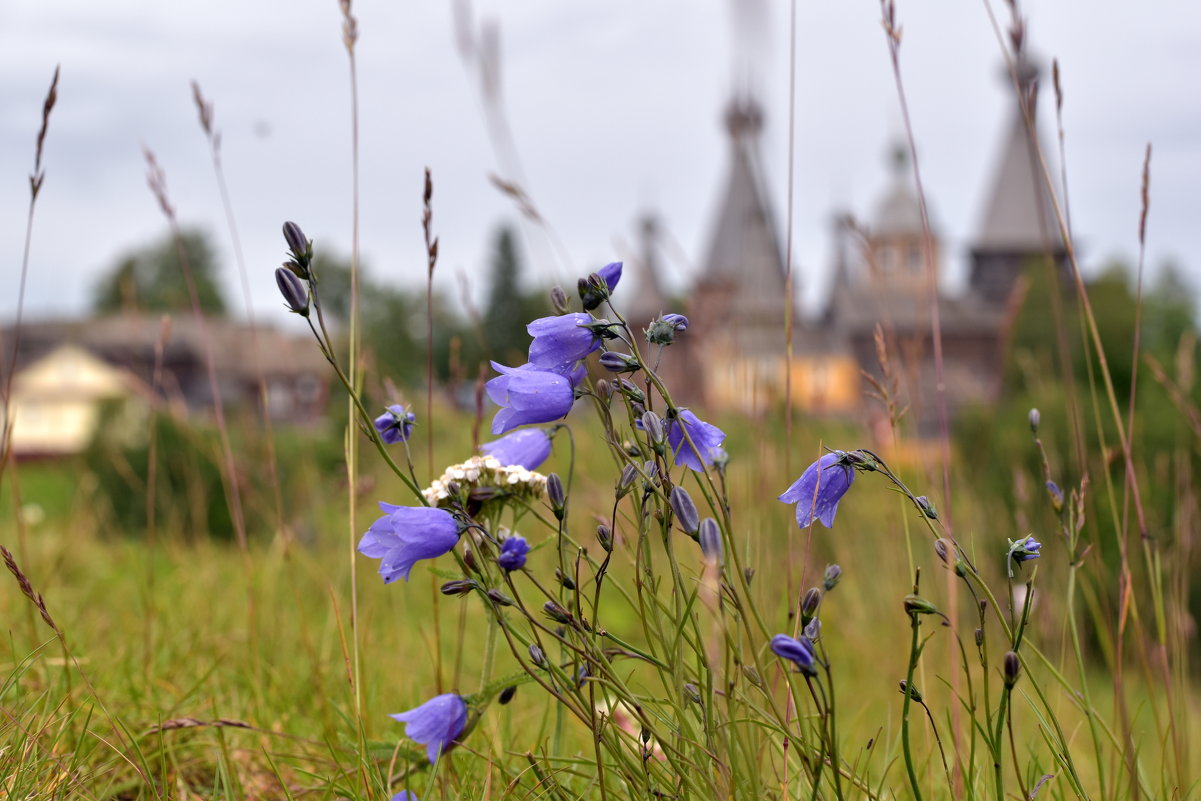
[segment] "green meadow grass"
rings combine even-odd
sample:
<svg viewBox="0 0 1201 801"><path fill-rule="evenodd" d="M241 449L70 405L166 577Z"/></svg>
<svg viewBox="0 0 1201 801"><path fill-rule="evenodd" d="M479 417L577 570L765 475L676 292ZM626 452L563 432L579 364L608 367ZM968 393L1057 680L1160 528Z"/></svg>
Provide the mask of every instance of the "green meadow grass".
<svg viewBox="0 0 1201 801"><path fill-rule="evenodd" d="M350 681L351 549L360 532L348 531L339 475L321 475L296 491L307 499L304 542L260 531L245 554L232 544L160 533L152 547L138 531L108 531L90 515L89 483L75 465L18 465L23 502L43 506L46 519L19 532L9 506L1 535L66 639L66 651L12 580L0 592L0 612L7 623L0 711L0 799L53 796L91 798L292 798L387 797L383 778L400 772L413 746L388 714L413 707L439 691L478 691L486 616L474 598L442 598L435 588L459 573L450 557L417 566L409 583L385 586L374 572L377 563L357 556L362 738ZM968 636L972 625L965 598L952 603L948 575L902 497L862 475L842 504L834 530L797 531L791 508L774 499L819 451L819 430L835 448L859 446L854 431L801 423L789 453L773 426L735 418L721 421L730 433L730 487L736 534L746 563L756 568L751 588L770 627L791 632L790 609L830 562L842 565L845 577L822 605L823 632L840 695L839 736L845 757L882 788L904 788L898 736L910 628L901 601L912 585L911 564L922 571L922 594L946 610L956 608ZM1049 504L1037 493L1020 509L1009 509L972 483L972 466L960 457L953 479L957 536L982 570L1003 585L1005 538L1024 535L1013 521L1020 518L1045 542L1029 638L1047 659L1018 684L1014 720L1017 763L1031 786L1043 774L1063 774L1044 739L1053 724L1031 688L1042 687L1086 787L1095 788L1102 771L1117 798L1135 797L1128 779L1114 781L1124 754L1103 624L1110 592L1100 558L1091 559L1082 576L1088 693L1113 740L1099 762L1073 695L1080 685L1065 625L1062 548L1052 533ZM591 760L588 732L569 719L560 734L553 706L530 684L507 706L492 705L479 727L434 775L422 768L396 787L437 788L432 797L500 798L530 767L524 755L557 751ZM1133 651L1123 688L1143 793L1162 798L1195 796L1197 681L1185 655L1172 653L1170 697L1151 651ZM568 531L595 554L595 511L611 507L613 466L587 424L577 424L576 482ZM939 632L915 675L946 749L952 749L955 706L950 636ZM373 521L375 499L406 503L403 487L366 454L357 528ZM934 738L923 715L915 740L919 773L932 797L948 797ZM469 456L469 420L442 418L437 465ZM607 625L631 643L641 638L638 616L610 592ZM682 547L681 569L690 582L700 576L700 555ZM611 574L628 577L632 568L628 545L619 545ZM562 437L547 469L566 473L570 454ZM631 667L630 683L654 695L654 677ZM1061 775L1042 791L1050 797L1075 797ZM919 493L936 480L915 469L905 480ZM510 654L502 653L492 675L503 676L519 669ZM552 569L553 547L532 553L531 565ZM986 767L981 764L969 784L988 787ZM1148 625L1152 610L1141 604L1135 612ZM1176 743L1168 737L1168 716L1174 714ZM759 747L779 748L766 736Z"/></svg>

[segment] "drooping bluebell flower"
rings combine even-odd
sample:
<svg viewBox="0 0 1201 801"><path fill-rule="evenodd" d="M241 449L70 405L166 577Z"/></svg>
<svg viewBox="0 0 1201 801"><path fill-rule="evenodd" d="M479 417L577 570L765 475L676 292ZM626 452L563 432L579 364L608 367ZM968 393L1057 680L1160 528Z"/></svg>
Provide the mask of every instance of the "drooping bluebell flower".
<svg viewBox="0 0 1201 801"><path fill-rule="evenodd" d="M493 419L492 434L503 434L522 425L550 422L565 417L574 403L574 392L571 379L556 372L545 371L526 365L516 368L510 368L493 362L492 365L501 375L487 382L486 389L492 401L502 407Z"/></svg>
<svg viewBox="0 0 1201 801"><path fill-rule="evenodd" d="M854 468L849 464L846 452L834 451L824 455L806 469L799 479L778 497L783 502L796 504L796 517L799 528L807 528L817 519L828 528L832 527L839 502L851 485L855 475Z"/></svg>
<svg viewBox="0 0 1201 801"><path fill-rule="evenodd" d="M419 560L436 558L450 552L457 542L460 534L460 526L451 513L443 509L427 507L404 507L380 502L380 508L386 514L374 522L357 545L359 552L370 558L381 559L379 572L385 583L390 583L401 577L407 581L413 565Z"/></svg>
<svg viewBox="0 0 1201 801"><path fill-rule="evenodd" d="M492 456L504 466L519 466L531 471L535 470L549 457L551 450L551 438L546 429L532 428L514 431L496 440L481 445L480 449L486 455Z"/></svg>
<svg viewBox="0 0 1201 801"><path fill-rule="evenodd" d="M402 790L391 798L391 801L419 801L418 796L413 792L406 790Z"/></svg>
<svg viewBox="0 0 1201 801"><path fill-rule="evenodd" d="M392 444L406 441L410 438L416 417L414 413L403 405L399 404L394 404L387 407L385 412L374 420L373 424L385 443Z"/></svg>
<svg viewBox="0 0 1201 801"><path fill-rule="evenodd" d="M451 693L436 696L423 704L406 712L389 715L394 719L406 724L406 735L415 742L426 745L428 758L431 764L437 761L439 755L449 751L466 726L468 714L467 704L461 696Z"/></svg>
<svg viewBox="0 0 1201 801"><path fill-rule="evenodd" d="M570 313L536 319L527 325L527 331L533 338L529 351L529 363L540 369L560 369L568 365L574 365L600 347L600 336L589 327L595 320L587 313Z"/></svg>
<svg viewBox="0 0 1201 801"><path fill-rule="evenodd" d="M497 562L500 567L507 571L520 570L525 564L527 555L530 551L530 547L525 539L518 535L512 535L502 542Z"/></svg>
<svg viewBox="0 0 1201 801"><path fill-rule="evenodd" d="M802 673L812 676L817 674L816 661L812 644L806 636L799 639L783 634L777 634L771 640L770 647L773 653L782 658L793 662Z"/></svg>
<svg viewBox="0 0 1201 801"><path fill-rule="evenodd" d="M1013 564L1035 559L1040 556L1041 544L1032 535L1020 539L1016 541L1010 540L1008 553L1009 557L1007 561L1009 578L1013 578Z"/></svg>
<svg viewBox="0 0 1201 801"><path fill-rule="evenodd" d="M720 566L723 561L723 547L721 531L717 521L713 518L706 518L699 524L698 540L702 553L706 561L712 564Z"/></svg>
<svg viewBox="0 0 1201 801"><path fill-rule="evenodd" d="M689 409L680 409L675 417L669 418L667 422L667 439L677 465L684 465L696 471L703 471L706 465L711 465L722 451L720 447L726 436L720 429L699 419Z"/></svg>

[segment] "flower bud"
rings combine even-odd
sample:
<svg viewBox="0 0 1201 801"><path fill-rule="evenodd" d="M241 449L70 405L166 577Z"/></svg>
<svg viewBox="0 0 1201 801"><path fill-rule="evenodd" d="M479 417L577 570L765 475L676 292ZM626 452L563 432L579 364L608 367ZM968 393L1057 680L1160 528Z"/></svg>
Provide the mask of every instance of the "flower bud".
<svg viewBox="0 0 1201 801"><path fill-rule="evenodd" d="M619 381L621 392L632 401L640 403L645 403L645 394L639 387L632 382L626 379L620 379Z"/></svg>
<svg viewBox="0 0 1201 801"><path fill-rule="evenodd" d="M983 629L978 627L974 631L974 637L975 643L978 648L982 646L984 641L984 634Z"/></svg>
<svg viewBox="0 0 1201 801"><path fill-rule="evenodd" d="M566 589L572 591L576 589L576 584L571 578L563 573L560 569L556 568L555 573L556 581Z"/></svg>
<svg viewBox="0 0 1201 801"><path fill-rule="evenodd" d="M922 703L923 697L916 687L909 685L906 680L900 680L899 685L900 691L903 695L907 694L912 700L918 703Z"/></svg>
<svg viewBox="0 0 1201 801"><path fill-rule="evenodd" d="M577 283L577 289L585 311L592 311L601 305L609 296L609 287L603 278L594 272L587 278L580 278Z"/></svg>
<svg viewBox="0 0 1201 801"><path fill-rule="evenodd" d="M1040 412L1036 407L1029 410L1028 419L1032 433L1036 435L1038 434L1041 418Z"/></svg>
<svg viewBox="0 0 1201 801"><path fill-rule="evenodd" d="M742 665L742 671L744 676L752 685L758 688L763 688L764 685L761 676L755 667L751 665Z"/></svg>
<svg viewBox="0 0 1201 801"><path fill-rule="evenodd" d="M823 595L820 589L813 587L808 590L802 598L801 609L802 627L815 617L822 600Z"/></svg>
<svg viewBox="0 0 1201 801"><path fill-rule="evenodd" d="M500 606L513 606L514 602L510 598L497 589L493 588L487 591L488 597L494 602Z"/></svg>
<svg viewBox="0 0 1201 801"><path fill-rule="evenodd" d="M665 432L661 418L654 411L648 411L643 413L639 421L643 430L645 431L652 446L656 446L656 450L660 450L665 438Z"/></svg>
<svg viewBox="0 0 1201 801"><path fill-rule="evenodd" d="M638 475L638 471L636 466L632 464L626 464L623 468L616 487L616 491L619 498L623 496L629 491Z"/></svg>
<svg viewBox="0 0 1201 801"><path fill-rule="evenodd" d="M511 685L504 688L500 693L498 697L498 703L501 705L507 705L513 698L517 690L517 685Z"/></svg>
<svg viewBox="0 0 1201 801"><path fill-rule="evenodd" d="M307 268L312 256L312 242L306 238L297 224L291 221L283 223L283 234L290 251L301 267Z"/></svg>
<svg viewBox="0 0 1201 801"><path fill-rule="evenodd" d="M612 372L619 373L630 373L635 372L641 369L641 365L635 357L614 351L607 351L600 356L599 361L602 367Z"/></svg>
<svg viewBox="0 0 1201 801"><path fill-rule="evenodd" d="M546 483L546 492L555 516L560 521L564 519L565 513L565 490L561 479L557 473L551 473L547 476Z"/></svg>
<svg viewBox="0 0 1201 801"><path fill-rule="evenodd" d="M688 318L678 314L667 314L653 321L645 332L647 340L652 344L664 346L671 345L674 341L676 333L686 330L688 326Z"/></svg>
<svg viewBox="0 0 1201 801"><path fill-rule="evenodd" d="M1054 481L1048 480L1046 483L1046 489L1051 500L1052 506L1057 513L1061 512L1064 504L1064 495L1062 491Z"/></svg>
<svg viewBox="0 0 1201 801"><path fill-rule="evenodd" d="M915 500L920 510L925 517L934 520L938 520L938 513L936 509L926 496L917 496Z"/></svg>
<svg viewBox="0 0 1201 801"><path fill-rule="evenodd" d="M930 602L916 595L910 594L904 598L904 608L907 613L914 614L939 614L939 610Z"/></svg>
<svg viewBox="0 0 1201 801"><path fill-rule="evenodd" d="M748 567L744 569L744 578L747 584L750 585L755 575L755 569L752 567Z"/></svg>
<svg viewBox="0 0 1201 801"><path fill-rule="evenodd" d="M613 541L611 529L607 525L601 524L597 528L597 539L602 548L607 552L613 551Z"/></svg>
<svg viewBox="0 0 1201 801"><path fill-rule="evenodd" d="M595 385L595 390L599 398L603 401L608 402L613 393L613 386L607 379L598 379Z"/></svg>
<svg viewBox="0 0 1201 801"><path fill-rule="evenodd" d="M462 579L445 582L440 588L440 592L444 595L449 596L459 596L468 594L479 586L477 581L470 579Z"/></svg>
<svg viewBox="0 0 1201 801"><path fill-rule="evenodd" d="M307 318L309 314L309 304L308 291L301 280L291 270L281 267L276 269L275 274L277 285L284 298L287 308L292 312Z"/></svg>
<svg viewBox="0 0 1201 801"><path fill-rule="evenodd" d="M669 498L670 504L682 529L690 535L695 536L700 526L699 514L696 506L689 494L683 487L677 486L672 489Z"/></svg>
<svg viewBox="0 0 1201 801"><path fill-rule="evenodd" d="M569 301L565 292L561 287L556 286L551 289L550 295L552 306L557 314L561 315L570 312Z"/></svg>
<svg viewBox="0 0 1201 801"><path fill-rule="evenodd" d="M683 688L685 696L688 700L698 704L702 701L699 690L695 684L690 682L684 684Z"/></svg>
<svg viewBox="0 0 1201 801"><path fill-rule="evenodd" d="M545 614L551 619L558 623L567 624L571 623L571 616L563 607L553 600L545 603L543 609Z"/></svg>
<svg viewBox="0 0 1201 801"><path fill-rule="evenodd" d="M934 549L939 559L945 564L953 564L952 560L954 552L954 547L950 540L946 538L939 538L934 543Z"/></svg>
<svg viewBox="0 0 1201 801"><path fill-rule="evenodd" d="M824 576L824 588L827 593L836 587L839 582L843 572L840 566L836 564L827 565Z"/></svg>
<svg viewBox="0 0 1201 801"><path fill-rule="evenodd" d="M531 661L536 667L545 667L546 663L545 654L538 644L532 643L528 649Z"/></svg>
<svg viewBox="0 0 1201 801"><path fill-rule="evenodd" d="M804 626L803 631L804 636L811 641L817 641L820 636L822 625L820 619L815 617Z"/></svg>
<svg viewBox="0 0 1201 801"><path fill-rule="evenodd" d="M720 566L724 559L722 537L720 528L716 520L712 518L705 518L699 525L698 541L703 555L707 562Z"/></svg>
<svg viewBox="0 0 1201 801"><path fill-rule="evenodd" d="M1020 659L1017 653L1013 651L1008 651L1004 656L1002 662L1002 670L1005 686L1011 688L1015 685L1020 675L1021 669Z"/></svg>

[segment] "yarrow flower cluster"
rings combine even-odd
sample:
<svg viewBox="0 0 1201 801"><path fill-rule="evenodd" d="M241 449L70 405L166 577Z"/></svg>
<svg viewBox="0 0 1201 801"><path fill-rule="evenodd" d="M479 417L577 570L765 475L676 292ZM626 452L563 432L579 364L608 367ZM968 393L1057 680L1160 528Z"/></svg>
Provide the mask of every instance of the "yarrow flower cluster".
<svg viewBox="0 0 1201 801"><path fill-rule="evenodd" d="M519 464L505 465L493 455L471 457L465 462L448 466L440 477L421 493L432 506L448 505L451 499L451 484L457 485L460 493L481 500L507 499L515 496L529 500L538 500L545 494L547 478L542 474L527 469Z"/></svg>

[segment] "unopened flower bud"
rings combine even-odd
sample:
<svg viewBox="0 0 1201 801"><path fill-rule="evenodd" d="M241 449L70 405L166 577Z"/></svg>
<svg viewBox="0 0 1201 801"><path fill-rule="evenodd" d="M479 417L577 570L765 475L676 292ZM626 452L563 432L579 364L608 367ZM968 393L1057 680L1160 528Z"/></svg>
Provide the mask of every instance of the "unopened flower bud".
<svg viewBox="0 0 1201 801"><path fill-rule="evenodd" d="M687 318L679 314L667 314L653 321L645 332L647 340L652 344L665 346L670 345L674 342L676 333L686 330L688 326Z"/></svg>
<svg viewBox="0 0 1201 801"><path fill-rule="evenodd" d="M907 613L926 614L939 614L937 607L927 600L912 594L908 594L904 600L904 608Z"/></svg>
<svg viewBox="0 0 1201 801"><path fill-rule="evenodd" d="M619 382L621 392L632 401L643 403L645 402L645 393L636 385L632 382L626 379L620 379Z"/></svg>
<svg viewBox="0 0 1201 801"><path fill-rule="evenodd" d="M1037 435L1040 424L1041 418L1040 412L1036 407L1029 410L1028 419L1032 433Z"/></svg>
<svg viewBox="0 0 1201 801"><path fill-rule="evenodd" d="M803 627L803 635L812 641L817 641L820 636L822 624L820 619L816 617Z"/></svg>
<svg viewBox="0 0 1201 801"><path fill-rule="evenodd" d="M306 238L297 224L291 221L283 223L283 234L290 251L295 259L302 267L307 268L312 256L312 242Z"/></svg>
<svg viewBox="0 0 1201 801"><path fill-rule="evenodd" d="M744 578L747 584L750 585L755 575L755 569L752 567L748 567L744 569Z"/></svg>
<svg viewBox="0 0 1201 801"><path fill-rule="evenodd" d="M938 513L936 509L926 496L917 496L915 500L920 510L925 517L934 520L938 520Z"/></svg>
<svg viewBox="0 0 1201 801"><path fill-rule="evenodd" d="M661 419L654 411L648 411L643 413L640 419L643 429L647 434L649 440L652 444L657 446L662 444L665 438L665 433Z"/></svg>
<svg viewBox="0 0 1201 801"><path fill-rule="evenodd" d="M953 544L948 538L939 538L934 543L934 549L939 559L945 564L952 565L955 553Z"/></svg>
<svg viewBox="0 0 1201 801"><path fill-rule="evenodd" d="M550 618L556 622L564 624L569 624L572 620L570 614L560 605L554 601L548 601L543 605L544 613Z"/></svg>
<svg viewBox="0 0 1201 801"><path fill-rule="evenodd" d="M824 576L824 588L827 593L836 587L839 582L843 572L840 566L836 564L827 565Z"/></svg>
<svg viewBox="0 0 1201 801"><path fill-rule="evenodd" d="M497 700L500 705L506 705L512 700L517 690L517 685L511 685L504 688L500 693Z"/></svg>
<svg viewBox="0 0 1201 801"><path fill-rule="evenodd" d="M641 365L637 359L631 355L621 353L614 351L607 351L600 356L599 361L602 367L612 372L619 373L630 373L635 372L641 369Z"/></svg>
<svg viewBox="0 0 1201 801"><path fill-rule="evenodd" d="M1011 688L1016 684L1021 672L1021 666L1020 659L1017 653L1013 651L1008 651L1004 656L1002 662L1002 669L1005 685Z"/></svg>
<svg viewBox="0 0 1201 801"><path fill-rule="evenodd" d="M548 499L555 516L558 520L563 520L565 515L565 490L561 479L557 473L551 473L547 476L546 483L546 491Z"/></svg>
<svg viewBox="0 0 1201 801"><path fill-rule="evenodd" d="M557 314L562 315L569 312L569 301L565 292L561 287L556 286L551 289L550 295L552 306Z"/></svg>
<svg viewBox="0 0 1201 801"><path fill-rule="evenodd" d="M478 573L479 569L474 555L474 551L469 547L464 547L463 557L464 565L470 570Z"/></svg>
<svg viewBox="0 0 1201 801"><path fill-rule="evenodd" d="M912 700L918 703L922 703L923 697L916 687L909 685L906 680L900 680L899 685L900 691L903 695L907 694Z"/></svg>
<svg viewBox="0 0 1201 801"><path fill-rule="evenodd" d="M529 646L529 649L528 649L531 661L535 666L541 667L545 667L546 663L545 654L538 644L534 643Z"/></svg>
<svg viewBox="0 0 1201 801"><path fill-rule="evenodd" d="M308 291L301 280L291 270L281 267L276 269L275 274L277 285L285 301L287 308L292 312L307 318L309 314L309 304Z"/></svg>
<svg viewBox="0 0 1201 801"><path fill-rule="evenodd" d="M440 586L440 591L443 595L452 596L466 595L479 586L477 581L470 579L461 579L447 582Z"/></svg>
<svg viewBox="0 0 1201 801"><path fill-rule="evenodd" d="M638 475L638 471L636 466L632 464L626 464L623 468L617 483L616 490L618 497L622 497L629 491Z"/></svg>
<svg viewBox="0 0 1201 801"><path fill-rule="evenodd" d="M984 634L983 629L978 627L974 631L974 637L975 643L978 648L983 645L984 639Z"/></svg>
<svg viewBox="0 0 1201 801"><path fill-rule="evenodd" d="M501 606L513 606L514 602L506 595L497 589L493 588L488 590L487 593L488 597L494 602Z"/></svg>
<svg viewBox="0 0 1201 801"><path fill-rule="evenodd" d="M677 486L672 489L669 498L670 504L682 529L690 535L695 536L700 526L699 512L689 493L682 486Z"/></svg>
<svg viewBox="0 0 1201 801"><path fill-rule="evenodd" d="M607 379L598 379L595 385L595 392L602 401L608 402L613 393L613 386Z"/></svg>
<svg viewBox="0 0 1201 801"><path fill-rule="evenodd" d="M703 555L707 562L720 566L723 562L723 545L720 527L714 518L705 518L699 525L699 532L697 538Z"/></svg>
<svg viewBox="0 0 1201 801"><path fill-rule="evenodd" d="M613 541L611 529L606 525L602 524L597 526L597 539L602 548L607 552L613 551Z"/></svg>
<svg viewBox="0 0 1201 801"><path fill-rule="evenodd" d="M754 686L761 689L764 685L761 676L755 667L751 665L743 665L742 670L743 674L748 681Z"/></svg>
<svg viewBox="0 0 1201 801"><path fill-rule="evenodd" d="M813 587L808 590L802 598L801 609L802 627L815 617L822 600L823 595L820 589Z"/></svg>
<svg viewBox="0 0 1201 801"><path fill-rule="evenodd" d="M555 573L556 580L567 590L576 590L576 583L568 576L563 573L560 569L556 568Z"/></svg>
<svg viewBox="0 0 1201 801"><path fill-rule="evenodd" d="M1048 480L1046 483L1046 489L1051 500L1054 510L1058 513L1062 511L1064 503L1064 495L1062 491L1054 481Z"/></svg>
<svg viewBox="0 0 1201 801"><path fill-rule="evenodd" d="M701 701L699 690L695 684L690 682L684 684L683 688L685 696L687 699L700 705Z"/></svg>

